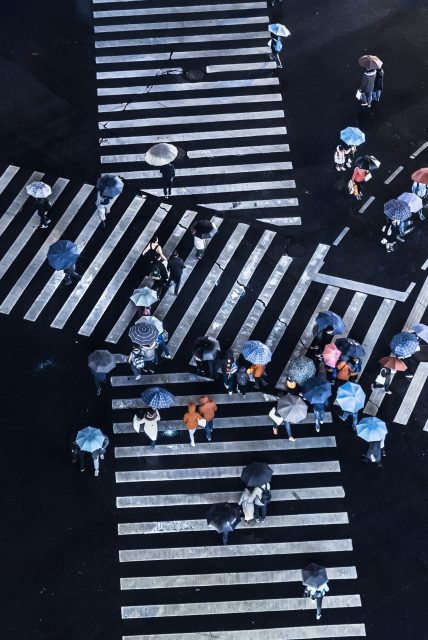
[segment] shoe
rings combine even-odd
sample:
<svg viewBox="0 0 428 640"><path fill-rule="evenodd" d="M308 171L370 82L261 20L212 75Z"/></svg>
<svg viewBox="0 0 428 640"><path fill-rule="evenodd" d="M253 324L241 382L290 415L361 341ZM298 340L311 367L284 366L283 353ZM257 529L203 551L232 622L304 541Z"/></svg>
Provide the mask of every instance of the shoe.
<svg viewBox="0 0 428 640"><path fill-rule="evenodd" d="M190 443L192 447L195 447L195 442L191 441L191 443Z"/></svg>
<svg viewBox="0 0 428 640"><path fill-rule="evenodd" d="M99 475L99 470L95 470L94 475L97 476Z"/></svg>
<svg viewBox="0 0 428 640"><path fill-rule="evenodd" d="M318 425L315 425L316 431L318 434L320 431L320 425L316 424Z"/></svg>
<svg viewBox="0 0 428 640"><path fill-rule="evenodd" d="M392 392L390 391L385 391L385 394L392 395Z"/></svg>
<svg viewBox="0 0 428 640"><path fill-rule="evenodd" d="M260 520L261 523L265 522L265 518L263 518L261 519Z"/></svg>
<svg viewBox="0 0 428 640"><path fill-rule="evenodd" d="M381 449L381 455L382 457L386 457L386 453L384 449Z"/></svg>
<svg viewBox="0 0 428 640"><path fill-rule="evenodd" d="M323 420L321 420L320 423L321 425L324 424Z"/></svg>
<svg viewBox="0 0 428 640"><path fill-rule="evenodd" d="M336 166L336 169L339 173L341 170L341 168Z"/></svg>
<svg viewBox="0 0 428 640"><path fill-rule="evenodd" d="M346 171L346 167L341 167L340 171L341 170L342 171Z"/></svg>
<svg viewBox="0 0 428 640"><path fill-rule="evenodd" d="M72 282L71 278L66 278L65 280L64 278L63 284L67 286L72 284Z"/></svg>
<svg viewBox="0 0 428 640"><path fill-rule="evenodd" d="M415 228L414 226L407 228L404 233L406 234L404 235L406 235L412 232Z"/></svg>
<svg viewBox="0 0 428 640"><path fill-rule="evenodd" d="M321 614L316 613L318 614L316 614L316 619L319 620L321 619Z"/></svg>
<svg viewBox="0 0 428 640"><path fill-rule="evenodd" d="M411 379L415 376L412 374L408 374L404 376L406 377L404 378Z"/></svg>
<svg viewBox="0 0 428 640"><path fill-rule="evenodd" d="M101 394L101 389L97 389L96 394L98 396L102 395Z"/></svg>
<svg viewBox="0 0 428 640"><path fill-rule="evenodd" d="M244 393L242 393L242 398L245 398L246 396L246 394Z"/></svg>
<svg viewBox="0 0 428 640"><path fill-rule="evenodd" d="M141 375L137 375L136 377L135 375L135 380L137 380L141 379Z"/></svg>
<svg viewBox="0 0 428 640"><path fill-rule="evenodd" d="M276 437L278 434L278 429L277 427L273 427L273 433Z"/></svg>
<svg viewBox="0 0 428 640"><path fill-rule="evenodd" d="M48 225L46 224L41 224L39 228L44 229L48 228Z"/></svg>
<svg viewBox="0 0 428 640"><path fill-rule="evenodd" d="M104 460L104 454L102 454L101 456L100 454L100 459L103 460Z"/></svg>
<svg viewBox="0 0 428 640"><path fill-rule="evenodd" d="M233 391L230 391L228 393L230 397L233 393Z"/></svg>
<svg viewBox="0 0 428 640"><path fill-rule="evenodd" d="M401 236L399 235L395 238L399 241L404 243L405 241L405 239Z"/></svg>
<svg viewBox="0 0 428 640"><path fill-rule="evenodd" d="M297 439L291 436L287 439L291 442L295 442L296 440Z"/></svg>
<svg viewBox="0 0 428 640"><path fill-rule="evenodd" d="M83 468L79 470L82 472L83 472L86 470Z"/></svg>
<svg viewBox="0 0 428 640"><path fill-rule="evenodd" d="M360 106L370 106L366 103L360 103Z"/></svg>
<svg viewBox="0 0 428 640"><path fill-rule="evenodd" d="M172 359L172 357L169 353L168 355L164 354L163 353L163 357L167 358L168 359Z"/></svg>
<svg viewBox="0 0 428 640"><path fill-rule="evenodd" d="M260 523L261 521L261 519L260 518L256 518L255 521L256 523Z"/></svg>
<svg viewBox="0 0 428 640"><path fill-rule="evenodd" d="M206 437L207 441L210 442L211 442L212 438L207 436Z"/></svg>
<svg viewBox="0 0 428 640"><path fill-rule="evenodd" d="M247 521L246 519L244 522L244 523L246 526L250 526L254 525L255 521L254 517L253 519Z"/></svg>
<svg viewBox="0 0 428 640"><path fill-rule="evenodd" d="M419 219L422 221L426 219L426 215L425 217L424 215L420 213L419 215Z"/></svg>
<svg viewBox="0 0 428 640"><path fill-rule="evenodd" d="M346 421L347 418L341 415L338 416L340 420L345 421Z"/></svg>

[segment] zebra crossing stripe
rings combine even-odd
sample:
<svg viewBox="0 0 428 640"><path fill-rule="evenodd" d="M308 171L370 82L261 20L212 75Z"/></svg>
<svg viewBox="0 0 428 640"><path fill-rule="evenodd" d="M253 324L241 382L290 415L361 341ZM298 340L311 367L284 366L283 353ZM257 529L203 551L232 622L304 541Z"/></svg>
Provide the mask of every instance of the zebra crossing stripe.
<svg viewBox="0 0 428 640"><path fill-rule="evenodd" d="M303 626L278 628L223 631L210 632L212 636L214 632L216 640L266 640L267 635L272 640L318 640L324 638L328 640L335 638L362 637L366 637L365 624L349 623L347 624L312 626ZM156 634L156 640L201 640L207 633L195 632L197 633L161 634ZM122 640L154 640L153 635L139 635L128 635L122 636Z"/></svg>
<svg viewBox="0 0 428 640"><path fill-rule="evenodd" d="M252 392L246 396L245 401L238 393L231 396L227 394L210 394L210 398L218 404L226 405L227 404L255 403L278 402L278 397L273 395L261 392ZM118 398L112 400L112 410L147 408L147 405L143 402L141 398ZM200 395L185 395L181 396L175 396L175 402L174 406L186 406L191 402L198 404Z"/></svg>
<svg viewBox="0 0 428 640"><path fill-rule="evenodd" d="M121 145L154 143L171 141L176 142L186 142L204 140L241 138L250 137L265 136L286 135L287 131L285 127L276 127L252 129L238 129L217 131L213 130L194 132L190 132L186 134L178 134L180 133L142 136L111 138L100 138L100 146L116 146Z"/></svg>
<svg viewBox="0 0 428 640"><path fill-rule="evenodd" d="M110 255L126 231L145 202L144 198L137 196L133 200L93 260L86 270L82 277L52 322L50 326L54 328L62 329L72 313Z"/></svg>
<svg viewBox="0 0 428 640"><path fill-rule="evenodd" d="M418 366L414 375L406 392L394 419L394 422L398 424L407 425L409 419L421 392L425 385L428 377L428 362L421 362Z"/></svg>
<svg viewBox="0 0 428 640"><path fill-rule="evenodd" d="M135 110L175 108L180 107L212 106L238 104L282 102L282 97L280 93L273 94L263 94L224 96L215 96L202 98L172 99L153 101L143 101L129 103L101 104L98 108L98 112L119 112ZM216 150L190 151L186 153L189 158L204 157L211 157L215 155L238 155L237 148L218 149L224 153L215 153ZM268 145L260 146L260 151L255 147L242 147L249 153L270 153L269 148L274 152L283 151L289 151L289 145ZM130 154L127 156L129 162L143 159L145 154ZM245 155L244 152L239 155Z"/></svg>
<svg viewBox="0 0 428 640"><path fill-rule="evenodd" d="M362 362L361 371L359 375L360 378L383 329L397 301L389 299L382 300L382 302L372 322L362 343L365 351L365 357Z"/></svg>
<svg viewBox="0 0 428 640"><path fill-rule="evenodd" d="M192 14L200 12L204 13L211 12L240 11L244 11L254 9L267 9L267 2L254 2L252 3L238 3L231 6L230 4L196 5L179 6L136 9L129 9L113 10L97 11L93 12L94 19L123 17L132 16L159 15L167 14L175 15L181 13L188 13Z"/></svg>
<svg viewBox="0 0 428 640"><path fill-rule="evenodd" d="M99 56L95 58L96 64L115 64L135 62L137 63L169 60L195 59L195 51L175 51L171 53L169 52L143 53L139 54L116 55L110 56ZM198 58L213 58L233 56L238 56L259 55L270 53L270 47L266 46L260 46L260 47L221 49L199 50L197 53Z"/></svg>
<svg viewBox="0 0 428 640"><path fill-rule="evenodd" d="M243 156L255 154L286 153L290 151L290 148L288 144L277 144L273 145L256 145L240 147L230 147L207 149L188 151L187 156L192 159L195 158L209 158L221 156L227 156L231 155L236 156ZM282 101L282 96L279 94L266 94L261 96L263 100L267 97L273 101L275 99L279 96ZM259 95L252 97L258 99ZM243 96L246 98L250 96Z"/></svg>
<svg viewBox="0 0 428 640"><path fill-rule="evenodd" d="M142 380L136 381L134 376L113 376L110 378L110 382L113 387L129 386L133 386L140 383L142 384L149 385L155 384L155 385L203 382L211 382L212 379L186 372L182 373L168 373L148 374L144 376Z"/></svg>
<svg viewBox="0 0 428 640"><path fill-rule="evenodd" d="M230 72L251 71L257 70L276 69L278 64L274 61L265 61L267 62L247 63L237 63L225 65L210 65L206 67L206 72L209 73Z"/></svg>
<svg viewBox="0 0 428 640"><path fill-rule="evenodd" d="M242 466L240 467L216 467L184 469L173 469L153 470L121 471L115 473L117 483L132 482L159 481L192 480L206 480L222 478L239 477L242 471ZM281 464L269 464L276 475L292 475L324 473L340 473L340 467L339 462L335 461L323 461L319 462L305 462Z"/></svg>
<svg viewBox="0 0 428 640"><path fill-rule="evenodd" d="M193 83L165 84L155 85L147 87L147 85L139 86L120 87L98 88L97 91L98 96L121 95L131 94L131 95L160 93L169 92L186 92L190 90L198 91L203 90L231 89L264 86L279 86L279 82L278 78L270 77L272 78L247 79L237 80L197 82Z"/></svg>
<svg viewBox="0 0 428 640"><path fill-rule="evenodd" d="M313 280L318 283L331 285L355 291L358 291L372 295L404 302L407 298L415 283L411 283L405 292L398 291L364 283L354 281L334 276L330 276L325 274L315 273Z"/></svg>
<svg viewBox="0 0 428 640"><path fill-rule="evenodd" d="M219 211L234 211L246 209L257 209L296 206L299 204L297 198L284 198L286 199L264 200L248 201L246 200L230 202L210 203L206 203L200 204L200 206ZM290 218L287 220L292 220L294 224L301 224L301 218Z"/></svg>
<svg viewBox="0 0 428 640"><path fill-rule="evenodd" d="M145 247L151 239L170 210L171 206L163 204L159 206L140 235L127 255L122 262L120 268L109 282L98 301L78 331L79 334L87 336L91 335L99 321L128 275L140 257Z"/></svg>
<svg viewBox="0 0 428 640"><path fill-rule="evenodd" d="M124 70L101 72L97 72L96 75L97 80L104 80L140 77L146 77L153 78L159 76L159 74L166 75L181 75L184 70L180 67L158 68L152 69Z"/></svg>
<svg viewBox="0 0 428 640"><path fill-rule="evenodd" d="M215 504L223 502L238 503L241 492L218 492L214 493L153 495L145 496L121 496L116 498L116 508L132 508L159 507L207 504ZM272 500L276 502L281 501L291 501L325 499L342 499L346 496L343 487L339 486L333 486L331 487L301 488L291 489L271 490Z"/></svg>
<svg viewBox="0 0 428 640"><path fill-rule="evenodd" d="M278 226L298 226L302 224L301 217L288 217L286 218L257 218L258 222L259 221Z"/></svg>
<svg viewBox="0 0 428 640"><path fill-rule="evenodd" d="M5 171L3 173L0 178L0 195L5 190L8 185L12 180L19 170L19 167L17 167L13 165L9 165Z"/></svg>
<svg viewBox="0 0 428 640"><path fill-rule="evenodd" d="M108 48L140 47L145 46L149 47L172 44L181 44L214 42L221 41L247 41L259 39L265 39L269 37L266 31L264 31L214 34L188 35L184 36L150 37L134 39L114 40L103 40L94 42L97 49ZM205 6L199 7L205 11Z"/></svg>
<svg viewBox="0 0 428 640"><path fill-rule="evenodd" d="M213 20L201 19L203 20L189 20L174 22L168 22L164 21L151 23L136 23L122 24L98 25L94 27L94 33L126 32L139 31L174 29L181 29L205 27L213 27ZM236 26L242 26L242 18L236 18L215 19L215 27L238 25ZM245 24L268 24L269 18L265 16L256 16L248 17L245 17Z"/></svg>
<svg viewBox="0 0 428 640"><path fill-rule="evenodd" d="M240 173L247 173L267 171L276 171L280 170L285 171L293 169L291 162L280 162L268 163L255 164L233 165L212 165L208 167L195 167L187 169L176 169L176 178L187 176L205 176L214 175L229 176L232 168L235 174ZM160 179L160 172L158 168L157 170L141 170L134 172L125 172L120 175L135 175L143 179Z"/></svg>
<svg viewBox="0 0 428 640"><path fill-rule="evenodd" d="M308 554L319 554L333 552L348 552L353 550L351 539L338 539L336 540L325 540L305 541L265 544L251 544L197 547L186 547L153 549L131 549L119 551L119 562L127 562L160 561L185 560L207 558L216 558L281 555Z"/></svg>
<svg viewBox="0 0 428 640"><path fill-rule="evenodd" d="M174 588L222 586L239 585L272 584L294 582L301 583L301 570L291 570L262 571L198 574L138 577L120 578L121 590L167 589ZM326 567L327 573L330 580L352 580L357 578L356 566L344 566L342 567Z"/></svg>
<svg viewBox="0 0 428 640"><path fill-rule="evenodd" d="M191 195L210 194L214 193L218 194L242 191L244 192L249 191L272 190L293 189L296 187L294 180L285 180L281 181L261 182L251 182L230 184L226 184L191 187L178 187L173 189L174 195ZM162 189L153 189L148 188L144 189L145 193L161 197L163 193ZM131 175L126 172L121 172L121 176L131 178L138 178L138 175Z"/></svg>
<svg viewBox="0 0 428 640"><path fill-rule="evenodd" d="M206 114L174 117L170 116L166 117L144 118L129 120L114 120L99 123L99 128L108 130L116 128L158 127L163 126L181 125L200 123L204 124L211 122L226 122L230 121L235 122L241 120L245 121L262 120L284 118L284 110L273 110L271 111L261 111L234 113Z"/></svg>
<svg viewBox="0 0 428 640"><path fill-rule="evenodd" d="M365 293L356 292L354 295L348 308L343 316L343 321L345 325L347 334L350 335L352 328L361 309L367 297ZM333 341L334 343L337 339L345 336L345 334L339 334L334 337Z"/></svg>
<svg viewBox="0 0 428 640"><path fill-rule="evenodd" d="M8 208L2 215L0 218L0 236L1 236L15 217L21 210L25 203L31 196L28 195L25 187L35 181L41 181L44 175L43 173L37 172L33 172Z"/></svg>
<svg viewBox="0 0 428 640"><path fill-rule="evenodd" d="M93 189L92 185L84 184L68 207L34 257L3 301L0 306L0 312L8 315L46 260L47 252L50 245L60 239L65 230L74 218Z"/></svg>

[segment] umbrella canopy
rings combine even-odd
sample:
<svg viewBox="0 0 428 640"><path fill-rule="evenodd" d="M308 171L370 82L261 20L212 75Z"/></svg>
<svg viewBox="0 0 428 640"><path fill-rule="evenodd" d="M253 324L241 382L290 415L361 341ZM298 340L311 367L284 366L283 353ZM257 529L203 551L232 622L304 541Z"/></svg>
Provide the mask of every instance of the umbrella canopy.
<svg viewBox="0 0 428 640"><path fill-rule="evenodd" d="M47 198L52 192L51 187L45 183L40 181L36 181L26 186L26 190L27 194L32 196L36 198Z"/></svg>
<svg viewBox="0 0 428 640"><path fill-rule="evenodd" d="M428 342L428 326L424 324L417 324L412 327L413 331L416 333L419 338L426 342Z"/></svg>
<svg viewBox="0 0 428 640"><path fill-rule="evenodd" d="M216 339L209 336L204 336L196 339L193 346L193 355L199 359L205 361L209 360L213 360L217 354L220 350L220 344Z"/></svg>
<svg viewBox="0 0 428 640"><path fill-rule="evenodd" d="M240 510L239 505L227 503L222 503L220 504L211 505L207 513L207 522L208 526L214 529L221 534L227 532L233 531L240 522Z"/></svg>
<svg viewBox="0 0 428 640"><path fill-rule="evenodd" d="M247 486L252 487L256 487L270 482L272 478L273 472L271 468L265 463L259 462L253 462L243 468L241 475L241 479Z"/></svg>
<svg viewBox="0 0 428 640"><path fill-rule="evenodd" d="M336 398L338 403L342 410L354 413L363 408L365 402L366 396L360 385L351 382L347 382L338 389Z"/></svg>
<svg viewBox="0 0 428 640"><path fill-rule="evenodd" d="M175 404L175 396L167 390L163 388L159 387L151 387L153 388L146 389L141 395L142 400L148 405L153 408L161 409L164 408L169 408Z"/></svg>
<svg viewBox="0 0 428 640"><path fill-rule="evenodd" d="M148 323L145 317L142 321L132 326L129 330L128 334L133 342L139 345L151 345L156 339L159 334L159 332L156 327L152 324Z"/></svg>
<svg viewBox="0 0 428 640"><path fill-rule="evenodd" d="M374 156L366 155L365 156L361 156L356 159L355 164L358 168L369 171L373 171L379 168L380 164L381 164L379 160L377 160Z"/></svg>
<svg viewBox="0 0 428 640"><path fill-rule="evenodd" d="M419 346L419 342L417 337L415 333L405 331L395 335L392 339L390 343L390 347L393 353L400 358L404 358L409 357L414 354Z"/></svg>
<svg viewBox="0 0 428 640"><path fill-rule="evenodd" d="M342 141L351 146L358 146L365 142L365 135L359 128L355 127L347 127L340 132L340 137Z"/></svg>
<svg viewBox="0 0 428 640"><path fill-rule="evenodd" d="M113 198L118 195L122 193L124 185L123 181L116 175L110 174L105 174L98 179L96 187L102 196L106 198Z"/></svg>
<svg viewBox="0 0 428 640"><path fill-rule="evenodd" d="M306 403L298 396L287 394L278 400L277 412L287 421L292 423L296 423L300 422L306 418L308 410Z"/></svg>
<svg viewBox="0 0 428 640"><path fill-rule="evenodd" d="M302 581L304 586L312 587L317 589L328 581L327 572L325 568L319 565L314 563L309 563L302 571Z"/></svg>
<svg viewBox="0 0 428 640"><path fill-rule="evenodd" d="M301 385L307 380L311 377L315 376L316 372L316 368L314 362L309 358L305 356L299 356L292 359L287 366L285 372L286 376L298 384Z"/></svg>
<svg viewBox="0 0 428 640"><path fill-rule="evenodd" d="M88 365L90 369L96 373L98 372L103 373L108 373L115 368L116 364L116 360L114 356L107 350L97 350L89 355L88 360Z"/></svg>
<svg viewBox="0 0 428 640"><path fill-rule="evenodd" d="M412 213L418 212L423 207L423 203L422 198L413 193L409 192L405 192L398 197L398 200L404 202L409 208Z"/></svg>
<svg viewBox="0 0 428 640"><path fill-rule="evenodd" d="M415 182L428 185L428 168L425 167L417 170L411 175L411 179Z"/></svg>
<svg viewBox="0 0 428 640"><path fill-rule="evenodd" d="M79 256L76 244L68 240L59 240L49 246L47 257L49 265L56 270L61 270L70 268L74 266Z"/></svg>
<svg viewBox="0 0 428 640"><path fill-rule="evenodd" d="M382 68L383 63L377 56L371 55L362 55L358 60L359 65L364 68L368 70L373 70Z"/></svg>
<svg viewBox="0 0 428 640"><path fill-rule="evenodd" d="M151 324L157 329L159 333L163 333L163 323L158 319L154 316L145 316L147 317L142 317L136 324L143 322L148 323L146 324Z"/></svg>
<svg viewBox="0 0 428 640"><path fill-rule="evenodd" d="M391 356L387 356L380 359L379 361L382 365L382 366L392 370L399 371L403 371L407 370L407 365L399 359L395 357Z"/></svg>
<svg viewBox="0 0 428 640"><path fill-rule="evenodd" d="M401 200L397 199L392 199L384 204L384 212L387 217L392 220L408 220L411 216L411 212L409 207L406 203Z"/></svg>
<svg viewBox="0 0 428 640"><path fill-rule="evenodd" d="M331 343L326 345L322 353L322 357L326 365L330 367L335 367L342 353L337 347L334 343Z"/></svg>
<svg viewBox="0 0 428 640"><path fill-rule="evenodd" d="M338 338L335 343L345 357L352 357L363 358L365 355L365 351L363 347L355 340L347 337L348 338Z"/></svg>
<svg viewBox="0 0 428 640"><path fill-rule="evenodd" d="M242 350L242 354L244 358L253 364L266 364L270 362L272 357L272 354L269 348L264 344L259 341L255 340L251 340L244 343Z"/></svg>
<svg viewBox="0 0 428 640"><path fill-rule="evenodd" d="M357 435L361 438L367 442L372 442L381 441L388 432L385 422L382 421L376 417L371 416L363 419L356 425Z"/></svg>
<svg viewBox="0 0 428 640"><path fill-rule="evenodd" d="M77 444L82 451L90 452L91 453L101 448L104 441L105 436L100 429L88 426L78 432L75 440Z"/></svg>
<svg viewBox="0 0 428 640"><path fill-rule="evenodd" d="M178 149L174 145L167 143L158 143L149 148L145 155L145 161L149 164L153 166L163 166L170 163L174 161L178 154Z"/></svg>
<svg viewBox="0 0 428 640"><path fill-rule="evenodd" d="M346 331L346 327L341 317L335 313L329 310L325 311L319 312L315 320L316 325L322 330L327 328L329 326L333 327L333 334L335 335L344 333Z"/></svg>
<svg viewBox="0 0 428 640"><path fill-rule="evenodd" d="M150 288L145 286L141 288L135 289L130 299L136 306L141 307L150 307L153 303L157 301L157 293Z"/></svg>
<svg viewBox="0 0 428 640"><path fill-rule="evenodd" d="M303 386L303 394L306 400L307 400L312 404L324 403L330 396L332 392L331 387L331 383L327 381L325 377L318 376L314 376L305 382Z"/></svg>
<svg viewBox="0 0 428 640"><path fill-rule="evenodd" d="M198 220L192 227L195 236L203 239L212 237L218 231L211 221L207 220Z"/></svg>
<svg viewBox="0 0 428 640"><path fill-rule="evenodd" d="M278 23L274 23L269 25L269 31L274 34L278 36L284 37L288 37L291 33L290 32L283 24Z"/></svg>

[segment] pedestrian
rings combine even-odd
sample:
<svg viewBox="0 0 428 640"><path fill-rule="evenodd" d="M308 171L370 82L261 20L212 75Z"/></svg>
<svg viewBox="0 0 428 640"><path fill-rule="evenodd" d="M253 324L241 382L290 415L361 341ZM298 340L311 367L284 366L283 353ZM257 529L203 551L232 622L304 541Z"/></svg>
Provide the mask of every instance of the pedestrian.
<svg viewBox="0 0 428 640"><path fill-rule="evenodd" d="M254 390L260 390L260 385L263 387L269 386L266 380L267 375L265 370L266 366L263 364L252 364L250 368L246 370L249 376L253 376L254 380Z"/></svg>
<svg viewBox="0 0 428 640"><path fill-rule="evenodd" d="M272 33L270 43L271 49L270 60L276 60L277 66L282 69L282 64L279 55L283 48L281 37L278 35L275 37Z"/></svg>
<svg viewBox="0 0 428 640"><path fill-rule="evenodd" d="M317 351L316 355L321 361L322 357L322 353L326 345L331 343L332 339L334 335L334 329L332 326L328 326L323 329L316 324L314 325L313 332L314 337L310 349Z"/></svg>
<svg viewBox="0 0 428 640"><path fill-rule="evenodd" d="M367 181L371 179L371 174L368 170L360 169L359 167L355 167L352 176L351 181L354 186L353 194L358 199L356 200L361 200L362 196L362 183Z"/></svg>
<svg viewBox="0 0 428 640"><path fill-rule="evenodd" d="M76 437L72 436L70 446L72 458L72 464L76 464L79 459L80 466L80 470L82 473L85 469L85 452L80 449L79 445L75 442L75 438Z"/></svg>
<svg viewBox="0 0 428 640"><path fill-rule="evenodd" d="M107 436L104 436L104 440L100 448L92 452L92 456L94 467L94 475L97 476L99 475L99 461L104 459L104 456L109 443L109 440Z"/></svg>
<svg viewBox="0 0 428 640"><path fill-rule="evenodd" d="M231 348L227 349L223 358L220 363L223 379L224 386L227 390L229 395L232 395L236 388L236 375L238 368L233 352Z"/></svg>
<svg viewBox="0 0 428 640"><path fill-rule="evenodd" d="M317 433L321 432L320 431L320 425L323 424L325 408L326 408L327 400L326 401L318 403L313 404L313 409L315 420L315 428Z"/></svg>
<svg viewBox="0 0 428 640"><path fill-rule="evenodd" d="M360 102L361 106L365 106L370 107L371 105L376 75L376 70L365 69L363 76L359 89L360 95L361 93Z"/></svg>
<svg viewBox="0 0 428 640"><path fill-rule="evenodd" d="M346 159L346 152L343 146L342 145L338 145L334 154L334 160L337 172L344 171L346 171L345 165Z"/></svg>
<svg viewBox="0 0 428 640"><path fill-rule="evenodd" d="M255 521L255 512L254 499L251 491L247 488L245 488L241 495L239 500L238 505L241 506L244 517L244 521L245 525L253 525Z"/></svg>
<svg viewBox="0 0 428 640"><path fill-rule="evenodd" d="M140 346L136 344L133 344L131 352L128 358L128 363L130 364L131 368L136 380L140 380L142 373L147 373L145 366L145 359Z"/></svg>
<svg viewBox="0 0 428 640"><path fill-rule="evenodd" d="M217 410L217 406L215 402L206 395L200 397L198 411L202 418L206 420L205 428L205 432L207 440L211 442L214 425L214 418Z"/></svg>
<svg viewBox="0 0 428 640"><path fill-rule="evenodd" d="M397 239L400 235L399 222L398 220L392 220L388 219L385 224L382 228L382 233L381 244L385 245L386 251L391 252L395 251L395 247Z"/></svg>
<svg viewBox="0 0 428 640"><path fill-rule="evenodd" d="M275 424L273 428L273 433L276 437L279 431L278 427L283 424L287 433L288 439L289 441L294 442L296 441L292 434L290 422L286 421L278 412L273 406L268 415Z"/></svg>
<svg viewBox="0 0 428 640"><path fill-rule="evenodd" d="M338 416L340 420L344 421L345 422L346 421L348 417L352 416L352 426L354 431L356 431L356 427L358 420L358 411L354 412L353 412L342 410L342 413Z"/></svg>
<svg viewBox="0 0 428 640"><path fill-rule="evenodd" d="M168 288L168 283L169 277L168 272L163 262L161 255L157 253L154 258L154 263L153 263L150 275L153 281L152 288L156 293L159 300Z"/></svg>
<svg viewBox="0 0 428 640"><path fill-rule="evenodd" d="M181 279L185 265L177 250L175 250L171 256L168 261L169 279L169 285L174 284L174 290L173 295L176 296L179 290Z"/></svg>
<svg viewBox="0 0 428 640"><path fill-rule="evenodd" d="M346 357L342 357L336 364L336 366L333 371L332 381L333 385L336 382L339 386L350 380L354 375L353 370Z"/></svg>
<svg viewBox="0 0 428 640"><path fill-rule="evenodd" d="M215 380L217 377L219 365L220 344L216 339L209 336L204 336L195 340L193 351L193 357L196 363L197 374L202 375Z"/></svg>
<svg viewBox="0 0 428 640"><path fill-rule="evenodd" d="M413 182L412 188L412 192L423 200L427 199L428 192L427 185L423 184L424 183ZM423 208L428 208L428 204L424 204L422 209L417 212L420 220L425 220L425 217L423 213Z"/></svg>
<svg viewBox="0 0 428 640"><path fill-rule="evenodd" d="M189 403L187 412L183 415L183 422L188 430L190 439L190 443L192 447L196 447L195 446L194 434L199 424L204 420L201 415L196 409L196 403Z"/></svg>
<svg viewBox="0 0 428 640"><path fill-rule="evenodd" d="M107 374L108 373L104 372L95 371L91 369L91 372L94 378L94 380L96 388L96 394L97 396L101 395L101 391L102 391L101 385L103 385L107 383Z"/></svg>
<svg viewBox="0 0 428 640"><path fill-rule="evenodd" d="M384 74L384 70L385 69L381 68L376 70L373 90L372 95L372 102L379 103L381 95L383 90Z"/></svg>
<svg viewBox="0 0 428 640"><path fill-rule="evenodd" d="M242 398L245 398L249 379L245 366L241 365L238 369L236 376L237 378L237 387L238 385L237 392L242 394Z"/></svg>
<svg viewBox="0 0 428 640"><path fill-rule="evenodd" d="M40 218L40 225L39 225L41 229L47 228L51 221L47 216L47 213L51 210L52 206L51 201L47 198L36 198L36 209L38 214Z"/></svg>
<svg viewBox="0 0 428 640"><path fill-rule="evenodd" d="M165 198L168 199L171 194L172 185L175 175L175 168L172 162L167 164L160 167L160 171L162 176L162 184Z"/></svg>
<svg viewBox="0 0 428 640"><path fill-rule="evenodd" d="M163 331L159 333L156 339L157 346L160 347L163 356L167 358L167 359L171 359L172 357L170 353L168 348L167 343L169 336L168 332L164 329Z"/></svg>
<svg viewBox="0 0 428 640"><path fill-rule="evenodd" d="M112 198L108 197L103 197L98 191L98 195L96 200L97 212L104 227L106 223L106 217L110 212L111 207L112 203Z"/></svg>
<svg viewBox="0 0 428 640"><path fill-rule="evenodd" d="M136 432L140 434L140 426L143 425L143 430L149 439L151 448L155 449L158 433L158 423L160 420L160 415L157 409L150 408L146 410L142 419L139 419L137 415L134 415L133 422L133 426Z"/></svg>
<svg viewBox="0 0 428 640"><path fill-rule="evenodd" d="M151 345L145 345L141 346L141 353L144 358L145 365L145 369L150 373L155 373L155 367L158 363L158 359L156 351L158 345L156 339Z"/></svg>
<svg viewBox="0 0 428 640"><path fill-rule="evenodd" d="M146 275L150 275L152 270L153 265L155 264L157 255L160 255L162 259L166 262L166 259L164 255L157 236L154 236L150 242L146 246L142 253L144 257L145 265L145 271Z"/></svg>
<svg viewBox="0 0 428 640"><path fill-rule="evenodd" d="M327 582L317 587L313 586L306 586L304 593L304 597L308 597L312 600L316 600L316 618L317 620L321 619L322 601L325 594L329 592L329 588Z"/></svg>
<svg viewBox="0 0 428 640"><path fill-rule="evenodd" d="M392 380L392 376L391 369L384 367L382 367L374 382L371 386L372 390L380 389L384 389L386 394L390 395L393 393L389 389Z"/></svg>
<svg viewBox="0 0 428 640"><path fill-rule="evenodd" d="M346 161L346 166L347 168L351 168L352 166L357 147L354 145L345 145Z"/></svg>
<svg viewBox="0 0 428 640"><path fill-rule="evenodd" d="M374 463L378 468L382 468L382 456L385 456L384 447L384 440L382 441L374 441L370 442L368 447L365 453L361 457L361 461L365 463Z"/></svg>
<svg viewBox="0 0 428 640"><path fill-rule="evenodd" d="M97 212L104 227L106 223L106 217L110 212L111 206L122 192L124 186L123 179L119 176L111 174L105 174L99 178L96 185L97 193L96 204L97 208Z"/></svg>
<svg viewBox="0 0 428 640"><path fill-rule="evenodd" d="M75 268L75 264L70 267L63 270L65 276L63 282L64 285L71 285L73 279L77 281L81 279L81 276L76 272Z"/></svg>
<svg viewBox="0 0 428 640"><path fill-rule="evenodd" d="M266 518L268 506L272 500L272 496L270 490L270 485L268 482L266 483L254 488L250 498L254 501L255 512L255 516L256 522L264 522Z"/></svg>

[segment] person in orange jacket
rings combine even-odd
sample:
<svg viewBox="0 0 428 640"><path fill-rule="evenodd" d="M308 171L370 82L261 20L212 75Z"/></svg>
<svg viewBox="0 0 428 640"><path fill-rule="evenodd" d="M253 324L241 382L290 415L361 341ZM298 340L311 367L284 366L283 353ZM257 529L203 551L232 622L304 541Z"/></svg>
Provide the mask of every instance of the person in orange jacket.
<svg viewBox="0 0 428 640"><path fill-rule="evenodd" d="M266 381L265 365L261 364L253 364L247 371L248 375L253 375L255 382L254 389L259 390L261 385L265 388L268 384Z"/></svg>
<svg viewBox="0 0 428 640"><path fill-rule="evenodd" d="M193 448L195 446L194 433L199 424L199 422L202 418L202 415L196 411L196 403L188 403L188 411L184 414L183 418L183 422L188 430L189 431L190 443Z"/></svg>
<svg viewBox="0 0 428 640"><path fill-rule="evenodd" d="M199 402L198 410L202 418L206 420L205 428L205 432L207 440L211 442L214 425L214 420L215 414L217 410L217 406L215 402L205 395L200 397Z"/></svg>

